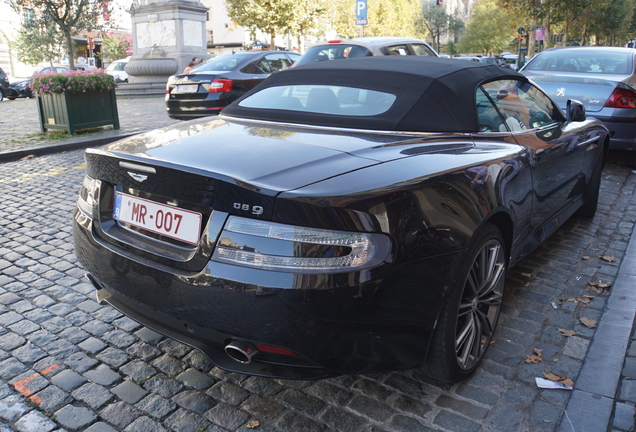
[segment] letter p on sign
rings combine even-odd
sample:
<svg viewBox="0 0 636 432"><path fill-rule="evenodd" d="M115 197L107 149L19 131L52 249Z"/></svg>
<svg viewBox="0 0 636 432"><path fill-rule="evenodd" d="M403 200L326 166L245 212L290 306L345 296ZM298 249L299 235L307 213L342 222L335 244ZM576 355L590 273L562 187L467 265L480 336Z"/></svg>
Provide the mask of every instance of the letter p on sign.
<svg viewBox="0 0 636 432"><path fill-rule="evenodd" d="M356 3L356 18L360 19L361 18L367 18L367 0L357 0Z"/></svg>

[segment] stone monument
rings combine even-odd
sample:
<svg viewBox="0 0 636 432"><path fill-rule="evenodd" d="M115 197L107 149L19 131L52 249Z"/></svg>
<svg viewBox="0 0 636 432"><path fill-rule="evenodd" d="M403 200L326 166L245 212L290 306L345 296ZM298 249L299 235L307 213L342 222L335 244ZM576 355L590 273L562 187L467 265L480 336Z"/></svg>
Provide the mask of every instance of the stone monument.
<svg viewBox="0 0 636 432"><path fill-rule="evenodd" d="M118 94L164 94L168 76L181 72L193 58L208 58L206 34L206 17L207 9L199 0L136 0L131 8L133 41L133 55L124 69L129 76L129 84L118 86Z"/></svg>

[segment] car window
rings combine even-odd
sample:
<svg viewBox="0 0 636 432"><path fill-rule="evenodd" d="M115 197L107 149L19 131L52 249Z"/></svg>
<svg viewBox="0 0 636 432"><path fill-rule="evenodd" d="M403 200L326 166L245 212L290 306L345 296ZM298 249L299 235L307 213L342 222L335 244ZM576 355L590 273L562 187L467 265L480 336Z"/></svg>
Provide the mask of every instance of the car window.
<svg viewBox="0 0 636 432"><path fill-rule="evenodd" d="M282 53L278 53L274 54L269 54L262 58L256 65L259 69L265 73L273 73L281 71L289 68L292 64L286 55Z"/></svg>
<svg viewBox="0 0 636 432"><path fill-rule="evenodd" d="M317 61L332 60L349 58L362 57L372 55L371 51L364 47L358 45L344 44L334 44L332 45L320 46L312 47L305 53L303 61L305 63Z"/></svg>
<svg viewBox="0 0 636 432"><path fill-rule="evenodd" d="M502 132L507 130L507 129L499 112L493 104L492 98L489 97L485 89L479 87L476 92L476 104L479 122L479 126L480 132Z"/></svg>
<svg viewBox="0 0 636 432"><path fill-rule="evenodd" d="M628 74L632 73L633 67L630 53L600 51L585 51L573 49L575 50L562 51L558 50L541 53L526 66L526 70L543 71L574 72L597 74Z"/></svg>
<svg viewBox="0 0 636 432"><path fill-rule="evenodd" d="M229 71L234 69L245 57L240 55L234 54L228 54L217 57L211 59L193 68L193 70L197 72L206 71Z"/></svg>
<svg viewBox="0 0 636 432"><path fill-rule="evenodd" d="M262 90L242 100L239 105L247 108L270 109L278 109L325 114L352 116L371 116L381 114L389 110L397 98L394 94L366 89L341 86L332 86L313 84L311 85L297 85L270 87Z"/></svg>
<svg viewBox="0 0 636 432"><path fill-rule="evenodd" d="M390 55L410 55L410 53L406 44L397 44L399 45L394 45L386 47L385 52L385 54Z"/></svg>
<svg viewBox="0 0 636 432"><path fill-rule="evenodd" d="M482 85L481 90L495 105L499 111L503 114L507 128L512 131L545 127L558 123L561 118L556 107L546 95L536 87L527 82L514 80L497 80ZM504 131L503 125L499 125L499 131ZM479 89L477 94L479 99Z"/></svg>
<svg viewBox="0 0 636 432"><path fill-rule="evenodd" d="M429 47L424 44L411 44L411 46L414 52L414 55L423 56L436 56L434 52Z"/></svg>

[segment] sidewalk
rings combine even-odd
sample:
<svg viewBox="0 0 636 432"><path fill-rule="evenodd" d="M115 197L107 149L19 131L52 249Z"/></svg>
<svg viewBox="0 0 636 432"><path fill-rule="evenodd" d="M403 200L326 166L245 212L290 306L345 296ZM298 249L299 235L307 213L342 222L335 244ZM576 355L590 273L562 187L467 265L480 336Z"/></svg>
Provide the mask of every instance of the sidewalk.
<svg viewBox="0 0 636 432"><path fill-rule="evenodd" d="M627 187L616 197L612 196L612 207L617 209L603 221L606 227L601 226L598 231L599 238L585 239L593 245L605 240L609 249L598 253L611 253L621 265L615 274L606 274L612 285L604 306L600 311L597 328L589 332L589 338L572 338L566 345L567 355L583 360L580 372L574 379L576 388L566 396L567 403L559 425L546 423L543 430L556 430L563 432L633 431L635 427L636 405L636 335L634 328L636 305L636 241L632 241L636 216L636 197L633 193L636 177L632 174L626 180ZM146 97L142 98L117 98L121 130L111 130L60 140L38 140L34 138L39 132L35 100L0 101L0 162L19 159L32 154L43 154L101 145L123 137L180 122L167 117L163 97ZM604 175L600 206L609 205L602 200L609 200L615 186L611 175ZM613 236L603 231L618 233Z"/></svg>
<svg viewBox="0 0 636 432"><path fill-rule="evenodd" d="M6 99L0 103L0 161L15 160L32 154L36 155L102 145L130 135L175 124L181 121L168 118L165 109L165 102L163 96L151 96L147 97L118 97L117 101L120 123L120 130L115 130L108 126L104 131L73 136L63 139L41 139L37 108L36 99L17 99L13 101Z"/></svg>

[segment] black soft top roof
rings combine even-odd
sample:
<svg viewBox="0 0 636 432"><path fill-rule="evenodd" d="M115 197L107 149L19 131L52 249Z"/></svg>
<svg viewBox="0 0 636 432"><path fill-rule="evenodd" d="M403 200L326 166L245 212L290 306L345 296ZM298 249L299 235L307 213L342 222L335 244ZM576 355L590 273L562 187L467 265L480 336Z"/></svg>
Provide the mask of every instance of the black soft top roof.
<svg viewBox="0 0 636 432"><path fill-rule="evenodd" d="M476 107L476 89L480 84L497 79L510 78L526 82L527 78L517 72L494 65L423 56L377 56L352 59L311 63L274 74L223 110L223 114L244 118L325 126L394 131L437 132L477 132L479 128ZM316 84L346 86L369 89L391 93L397 96L397 100L389 110L379 115L359 117L355 116L320 114L307 112L241 107L240 100L267 87L299 85L309 85Z"/></svg>

